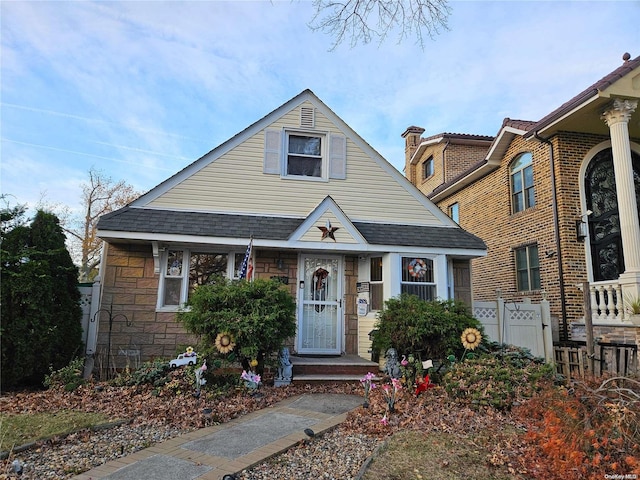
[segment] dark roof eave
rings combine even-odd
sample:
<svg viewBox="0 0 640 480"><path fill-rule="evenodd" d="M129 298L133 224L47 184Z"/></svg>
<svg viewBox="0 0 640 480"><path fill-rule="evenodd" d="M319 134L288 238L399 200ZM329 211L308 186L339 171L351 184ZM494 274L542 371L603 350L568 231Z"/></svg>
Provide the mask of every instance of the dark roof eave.
<svg viewBox="0 0 640 480"><path fill-rule="evenodd" d="M564 104L550 114L546 116L538 122L529 130L524 135L524 139L529 140L534 137L540 132L554 123L572 111L597 97L599 93L599 89L593 89L585 92Z"/></svg>
<svg viewBox="0 0 640 480"><path fill-rule="evenodd" d="M528 140L572 111L591 101L614 83L632 71L640 65L640 55L634 59L625 61L622 65L580 93L540 120L525 134L524 138Z"/></svg>

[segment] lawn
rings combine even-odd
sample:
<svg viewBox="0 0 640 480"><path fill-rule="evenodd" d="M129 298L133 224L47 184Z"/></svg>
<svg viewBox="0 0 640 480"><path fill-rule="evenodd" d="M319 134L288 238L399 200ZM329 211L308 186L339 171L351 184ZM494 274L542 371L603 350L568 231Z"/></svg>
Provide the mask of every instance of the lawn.
<svg viewBox="0 0 640 480"><path fill-rule="evenodd" d="M109 422L110 418L103 413L95 412L85 412L61 410L54 413L40 412L36 413L0 414L0 451L7 451L16 447L57 436L68 434L81 429L98 426Z"/></svg>

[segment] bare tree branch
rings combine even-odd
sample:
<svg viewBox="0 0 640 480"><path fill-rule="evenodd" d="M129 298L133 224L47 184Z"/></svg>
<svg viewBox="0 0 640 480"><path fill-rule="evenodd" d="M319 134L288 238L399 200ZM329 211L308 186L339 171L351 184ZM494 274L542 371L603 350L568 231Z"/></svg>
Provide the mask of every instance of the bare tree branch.
<svg viewBox="0 0 640 480"><path fill-rule="evenodd" d="M88 172L89 176L88 181L82 184L81 214L73 214L68 206L58 204L54 205L44 205L44 209L56 213L60 221L61 226L69 238L68 247L73 259L80 267L80 282L92 281L100 261L102 242L96 235L97 225L100 216L126 205L139 196L139 192L137 192L123 180L116 182L102 172L92 167Z"/></svg>
<svg viewBox="0 0 640 480"><path fill-rule="evenodd" d="M89 182L82 185L82 203L84 210L84 218L81 231L76 230L72 235L82 240L80 275L80 281L89 281L93 271L99 263L102 241L96 236L98 219L103 215L124 206L139 195L132 187L122 180L115 183L101 172L91 168L89 172Z"/></svg>
<svg viewBox="0 0 640 480"><path fill-rule="evenodd" d="M398 44L411 36L415 36L416 42L424 49L425 36L432 39L443 29L448 29L447 20L451 10L446 0L314 0L313 4L316 11L309 25L312 30L330 34L334 39L332 51L348 37L352 48L360 42L367 44L375 38L382 44L391 32L398 31Z"/></svg>

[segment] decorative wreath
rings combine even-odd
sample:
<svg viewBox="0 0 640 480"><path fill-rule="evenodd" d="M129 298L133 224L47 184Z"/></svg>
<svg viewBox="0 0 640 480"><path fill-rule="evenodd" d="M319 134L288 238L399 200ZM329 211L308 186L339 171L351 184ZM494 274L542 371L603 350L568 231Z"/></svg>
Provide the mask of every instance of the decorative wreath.
<svg viewBox="0 0 640 480"><path fill-rule="evenodd" d="M409 264L408 268L409 274L413 277L423 277L426 272L426 266L425 261L419 258L414 258Z"/></svg>

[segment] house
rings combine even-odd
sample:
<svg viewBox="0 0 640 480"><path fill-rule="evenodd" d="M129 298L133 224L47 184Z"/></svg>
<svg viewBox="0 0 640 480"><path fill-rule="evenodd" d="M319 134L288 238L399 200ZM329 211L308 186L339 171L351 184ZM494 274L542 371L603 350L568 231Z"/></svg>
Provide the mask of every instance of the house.
<svg viewBox="0 0 640 480"><path fill-rule="evenodd" d="M622 65L538 121L505 120L495 137L447 133L422 137L424 129L412 125L403 133L406 149L405 176L463 228L485 240L489 255L472 260L473 297L475 301L495 300L498 295L510 301L549 299L556 340L585 340L585 304L591 309L595 336L602 343L640 344L640 329L632 322L628 305L630 299L640 299L640 112L637 107L640 96L640 57L633 59L626 53Z"/></svg>
<svg viewBox="0 0 640 480"><path fill-rule="evenodd" d="M403 292L412 292L426 299L471 298L469 260L487 254L483 240L463 230L373 149L311 91L306 90L126 206L99 219L97 235L105 241L101 268L102 286L100 320L93 353L137 352L142 360L160 357L170 358L195 340L176 321L176 315L192 289L215 273L236 279L250 242L252 246L249 264L250 278L275 278L285 284L297 301L297 334L291 346L296 354L369 356L369 335L382 302Z"/></svg>

